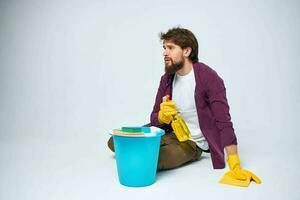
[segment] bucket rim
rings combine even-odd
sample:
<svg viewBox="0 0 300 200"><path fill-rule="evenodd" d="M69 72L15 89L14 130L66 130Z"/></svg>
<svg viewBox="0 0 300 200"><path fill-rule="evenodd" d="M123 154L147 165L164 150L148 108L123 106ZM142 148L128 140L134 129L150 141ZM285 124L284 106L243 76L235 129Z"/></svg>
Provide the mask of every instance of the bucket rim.
<svg viewBox="0 0 300 200"><path fill-rule="evenodd" d="M143 138L156 137L160 137L164 135L165 133L166 132L162 129L154 126L151 126L150 129L151 130L150 133L146 133L143 135L131 135L117 134L112 132L115 130L121 131L120 130L122 129L113 129L109 131L109 135L116 136L132 138Z"/></svg>

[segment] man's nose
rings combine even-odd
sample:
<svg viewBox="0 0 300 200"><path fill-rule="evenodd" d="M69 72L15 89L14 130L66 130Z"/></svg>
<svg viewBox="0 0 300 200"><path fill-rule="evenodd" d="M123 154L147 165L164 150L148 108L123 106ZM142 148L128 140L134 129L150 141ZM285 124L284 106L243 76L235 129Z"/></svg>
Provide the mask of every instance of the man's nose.
<svg viewBox="0 0 300 200"><path fill-rule="evenodd" d="M163 51L163 56L167 56L168 55L168 51L166 50Z"/></svg>

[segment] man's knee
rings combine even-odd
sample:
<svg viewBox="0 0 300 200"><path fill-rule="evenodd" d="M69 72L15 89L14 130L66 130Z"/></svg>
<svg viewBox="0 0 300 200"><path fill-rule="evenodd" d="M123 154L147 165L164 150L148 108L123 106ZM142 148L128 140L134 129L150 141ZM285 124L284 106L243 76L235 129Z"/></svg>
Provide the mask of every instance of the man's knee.
<svg viewBox="0 0 300 200"><path fill-rule="evenodd" d="M193 148L189 142L186 142L182 143L173 143L168 145L162 146L161 146L160 150L158 166L158 170L169 169L175 168L180 166L188 162L194 161L198 159L201 155L202 152ZM195 143L195 147L196 149L196 145Z"/></svg>
<svg viewBox="0 0 300 200"><path fill-rule="evenodd" d="M111 136L108 141L107 144L110 150L113 152L116 150L114 148L113 137Z"/></svg>
<svg viewBox="0 0 300 200"><path fill-rule="evenodd" d="M169 169L175 168L180 166L188 161L188 158L183 154L185 154L182 150L180 146L175 144L169 144L171 145L162 146L160 149L159 159L158 164L158 170Z"/></svg>

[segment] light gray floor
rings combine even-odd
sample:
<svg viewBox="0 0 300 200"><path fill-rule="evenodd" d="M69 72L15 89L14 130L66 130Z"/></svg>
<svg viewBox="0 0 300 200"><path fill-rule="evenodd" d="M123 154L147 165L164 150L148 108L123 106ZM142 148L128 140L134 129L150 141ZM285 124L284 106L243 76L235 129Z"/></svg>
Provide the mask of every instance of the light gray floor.
<svg viewBox="0 0 300 200"><path fill-rule="evenodd" d="M219 184L218 181L227 170L212 170L210 155L205 153L200 160L189 165L177 169L157 173L157 182L151 186L140 188L133 188L122 186L118 181L115 159L112 152L105 148L107 137L89 138L81 136L67 138L56 139L46 138L39 138L24 140L2 140L0 147L1 166L0 175L0 199L6 200L21 199L42 199L46 200L51 199L122 199L160 199L164 198L175 199L191 198L196 199L242 199L299 199L300 195L297 191L298 187L297 180L300 176L293 151L289 154L282 151L268 151L265 145L266 151L259 151L264 153L254 154L254 146L246 144L239 148L243 167L256 173L262 180L262 184L258 185L252 182L248 188L235 187Z"/></svg>

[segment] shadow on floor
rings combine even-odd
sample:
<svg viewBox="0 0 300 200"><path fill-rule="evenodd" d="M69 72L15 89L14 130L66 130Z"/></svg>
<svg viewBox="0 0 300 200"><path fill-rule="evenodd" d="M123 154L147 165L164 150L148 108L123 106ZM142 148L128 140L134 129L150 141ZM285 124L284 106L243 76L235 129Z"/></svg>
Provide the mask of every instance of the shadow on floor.
<svg viewBox="0 0 300 200"><path fill-rule="evenodd" d="M172 173L173 173L178 169L185 167L185 166L197 164L197 163L207 159L210 159L210 156L208 155L204 155L206 156L201 156L198 160L194 161L188 162L178 167L172 169L168 169L157 171L157 179L159 179L169 175Z"/></svg>

